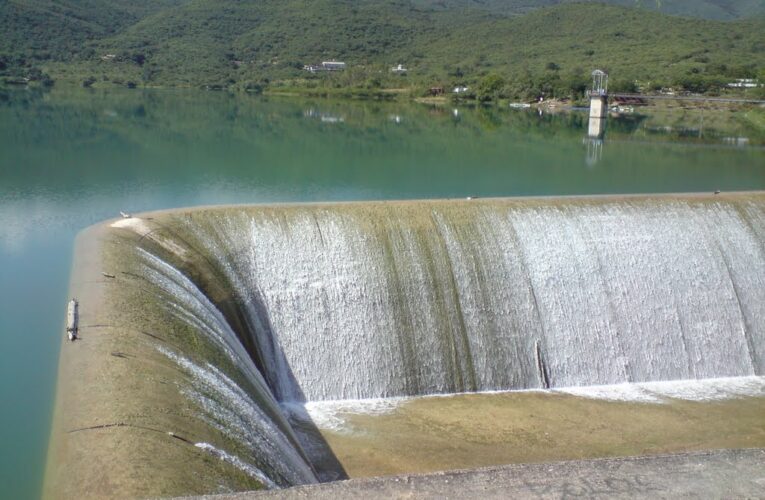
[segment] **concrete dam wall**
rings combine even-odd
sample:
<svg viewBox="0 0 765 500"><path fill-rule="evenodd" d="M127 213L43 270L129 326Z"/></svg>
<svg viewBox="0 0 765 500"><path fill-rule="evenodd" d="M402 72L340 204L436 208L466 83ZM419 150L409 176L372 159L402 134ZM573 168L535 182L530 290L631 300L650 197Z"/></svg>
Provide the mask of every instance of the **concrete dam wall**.
<svg viewBox="0 0 765 500"><path fill-rule="evenodd" d="M79 237L71 291L80 298L80 340L63 346L59 390L47 479L48 495L159 495L287 486L326 479L312 461L316 444L302 440L283 408L296 402L497 390L530 389L759 375L765 373L765 194L478 200L227 207L171 211L124 219L91 228ZM117 466L84 473L79 462L96 447ZM82 374L94 376L85 389Z"/></svg>

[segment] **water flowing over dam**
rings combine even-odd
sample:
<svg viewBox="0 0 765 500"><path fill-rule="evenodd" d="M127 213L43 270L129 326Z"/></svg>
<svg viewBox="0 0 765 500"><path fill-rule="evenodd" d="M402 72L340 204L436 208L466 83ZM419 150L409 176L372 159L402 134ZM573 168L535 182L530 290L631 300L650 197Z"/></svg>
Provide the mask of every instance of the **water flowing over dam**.
<svg viewBox="0 0 765 500"><path fill-rule="evenodd" d="M763 204L747 201L739 204L665 200L559 204L465 203L411 206L381 205L213 211L197 213L182 221L185 241L212 261L236 295L270 386L279 401L367 398L452 392L592 385L762 374L765 360L765 265ZM146 268L159 286L170 281L175 270L156 256L146 256ZM191 310L187 297L199 293L192 289L176 295L179 309ZM222 317L190 315L187 320L216 325Z"/></svg>
<svg viewBox="0 0 765 500"><path fill-rule="evenodd" d="M311 463L311 445L296 435L284 411L291 403L496 390L535 389L760 375L765 372L765 194L740 195L400 202L234 207L174 211L116 221L107 228L117 245L103 265L123 267L124 290L117 322L162 338L162 343L143 336L141 341L154 362L183 374L168 386L177 386L196 424L224 435L217 443L189 440L268 487L314 482L320 476ZM84 318L82 346L88 343L87 318Z"/></svg>

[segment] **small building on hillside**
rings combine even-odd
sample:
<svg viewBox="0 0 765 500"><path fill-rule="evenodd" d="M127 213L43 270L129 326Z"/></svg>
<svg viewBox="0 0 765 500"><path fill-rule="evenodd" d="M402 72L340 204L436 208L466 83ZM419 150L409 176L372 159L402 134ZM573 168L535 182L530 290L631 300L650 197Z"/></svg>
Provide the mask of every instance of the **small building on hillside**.
<svg viewBox="0 0 765 500"><path fill-rule="evenodd" d="M402 64L398 64L398 65L394 67L389 70L393 73L398 74L406 74L407 70Z"/></svg>
<svg viewBox="0 0 765 500"><path fill-rule="evenodd" d="M338 61L326 61L322 63L322 67L327 71L341 71L346 69L346 63Z"/></svg>
<svg viewBox="0 0 765 500"><path fill-rule="evenodd" d="M304 66L303 69L312 73L320 72L325 71L342 71L346 69L346 63L338 61L326 61L318 65L309 64Z"/></svg>
<svg viewBox="0 0 765 500"><path fill-rule="evenodd" d="M726 85L730 88L756 88L762 86L756 79L738 79L734 82L729 83Z"/></svg>

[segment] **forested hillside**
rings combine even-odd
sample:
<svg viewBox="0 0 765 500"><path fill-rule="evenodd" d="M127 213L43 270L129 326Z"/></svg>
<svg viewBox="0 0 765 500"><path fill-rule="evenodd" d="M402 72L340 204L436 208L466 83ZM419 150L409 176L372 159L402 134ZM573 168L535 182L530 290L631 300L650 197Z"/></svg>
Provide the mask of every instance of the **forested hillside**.
<svg viewBox="0 0 765 500"><path fill-rule="evenodd" d="M151 14L182 4L185 0L0 0L0 54L13 55L24 55L37 58L65 58L81 51L84 42L114 34Z"/></svg>
<svg viewBox="0 0 765 500"><path fill-rule="evenodd" d="M713 20L731 20L757 16L765 14L765 1L761 0L600 0L604 3L628 7L643 8L671 15L702 18ZM417 5L425 7L444 10L455 9L478 9L506 15L514 15L527 13L537 8L551 6L563 3L578 2L583 0L414 0Z"/></svg>
<svg viewBox="0 0 765 500"><path fill-rule="evenodd" d="M264 87L369 88L465 84L480 88L484 96L580 95L590 70L598 66L611 72L615 84L628 90L637 84L655 87L673 85L696 91L720 90L729 79L757 76L765 66L765 16L727 22L669 16L647 10L586 2L539 8L556 0L232 0L68 0L14 0L0 4L3 37L0 43L0 71L9 80L28 78L50 84L56 81L87 85L170 86L198 86L260 89ZM343 60L349 65L346 72L312 75L302 69L304 65L331 59ZM732 0L663 0L662 9L684 5L730 7ZM392 75L388 68L401 62L409 69L406 76ZM761 1L736 1L740 14L748 4L754 13ZM634 5L632 0L611 0Z"/></svg>

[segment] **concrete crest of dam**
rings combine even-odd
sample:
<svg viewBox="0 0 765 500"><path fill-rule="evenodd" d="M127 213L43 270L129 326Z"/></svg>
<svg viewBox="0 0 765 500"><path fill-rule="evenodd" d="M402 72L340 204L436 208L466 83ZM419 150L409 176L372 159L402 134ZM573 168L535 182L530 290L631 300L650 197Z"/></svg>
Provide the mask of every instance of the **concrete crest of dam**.
<svg viewBox="0 0 765 500"><path fill-rule="evenodd" d="M78 238L70 290L80 303L79 339L62 346L57 403L46 482L48 497L177 495L285 487L344 477L344 470L308 415L297 415L307 403L494 391L571 389L582 387L731 378L761 378L765 371L765 193L567 198L461 200L217 207L168 211L129 217L88 228Z"/></svg>

